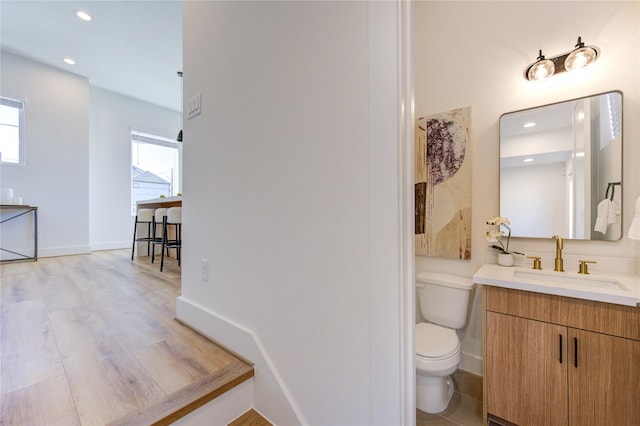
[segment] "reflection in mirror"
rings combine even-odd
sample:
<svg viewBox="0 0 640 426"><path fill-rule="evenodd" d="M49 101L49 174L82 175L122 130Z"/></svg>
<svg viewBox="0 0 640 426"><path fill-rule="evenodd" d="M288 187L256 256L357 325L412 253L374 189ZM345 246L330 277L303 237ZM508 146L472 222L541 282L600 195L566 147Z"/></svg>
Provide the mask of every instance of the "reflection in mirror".
<svg viewBox="0 0 640 426"><path fill-rule="evenodd" d="M520 237L549 238L555 234L567 239L616 240L622 237L622 92L615 91L606 93L505 114L500 117L500 216L509 218L512 225L512 235Z"/></svg>

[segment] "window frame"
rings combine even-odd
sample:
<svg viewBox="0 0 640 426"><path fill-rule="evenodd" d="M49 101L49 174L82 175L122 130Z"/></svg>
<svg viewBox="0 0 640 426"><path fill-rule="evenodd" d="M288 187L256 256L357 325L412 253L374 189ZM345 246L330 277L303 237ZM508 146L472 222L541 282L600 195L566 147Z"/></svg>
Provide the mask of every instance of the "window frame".
<svg viewBox="0 0 640 426"><path fill-rule="evenodd" d="M25 101L23 100L0 95L0 105L18 109L18 162L11 162L5 161L0 158L0 164L4 165L19 166L23 166L26 164L25 155ZM7 125L9 124L4 124L0 123L0 125Z"/></svg>
<svg viewBox="0 0 640 426"><path fill-rule="evenodd" d="M178 194L181 193L182 187L182 176L183 158L182 143L179 141L159 135L143 132L138 130L130 129L130 147L134 143L140 143L160 146L177 150L179 169L177 173L177 184L173 188L174 192ZM132 216L135 216L135 210L133 196L134 185L132 180L130 180L130 197L132 204ZM134 165L132 154L131 161L131 165ZM172 194L171 196L176 196Z"/></svg>

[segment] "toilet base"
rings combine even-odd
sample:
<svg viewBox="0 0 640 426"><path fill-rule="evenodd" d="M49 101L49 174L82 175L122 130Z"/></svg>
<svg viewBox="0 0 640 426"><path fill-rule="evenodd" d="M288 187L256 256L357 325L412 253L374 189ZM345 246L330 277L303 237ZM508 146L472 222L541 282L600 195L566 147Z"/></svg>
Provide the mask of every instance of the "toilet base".
<svg viewBox="0 0 640 426"><path fill-rule="evenodd" d="M453 382L449 376L426 376L419 374L416 377L416 407L421 411L429 413L439 413L445 410L449 403L454 390Z"/></svg>

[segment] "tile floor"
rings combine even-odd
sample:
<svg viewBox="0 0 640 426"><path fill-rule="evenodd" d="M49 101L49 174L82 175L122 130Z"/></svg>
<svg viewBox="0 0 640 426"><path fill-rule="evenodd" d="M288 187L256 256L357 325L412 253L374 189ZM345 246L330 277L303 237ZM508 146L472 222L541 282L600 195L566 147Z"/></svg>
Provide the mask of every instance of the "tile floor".
<svg viewBox="0 0 640 426"><path fill-rule="evenodd" d="M459 370L452 375L455 387L455 391L447 408L445 411L437 414L430 414L417 410L416 423L417 426L429 426L433 425L444 426L482 426L482 378L471 373L461 370Z"/></svg>

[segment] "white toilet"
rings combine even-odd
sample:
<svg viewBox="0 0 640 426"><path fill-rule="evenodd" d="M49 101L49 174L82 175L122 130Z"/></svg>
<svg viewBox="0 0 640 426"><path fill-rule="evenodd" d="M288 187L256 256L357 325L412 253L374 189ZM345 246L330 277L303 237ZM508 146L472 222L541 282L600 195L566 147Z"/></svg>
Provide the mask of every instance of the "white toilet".
<svg viewBox="0 0 640 426"><path fill-rule="evenodd" d="M456 370L460 362L460 344L456 331L466 325L474 285L471 279L452 275L423 272L416 276L417 300L421 314L428 322L416 324L415 335L416 361L416 405L419 410L429 413L439 413L446 409L454 390L453 382L449 376Z"/></svg>

